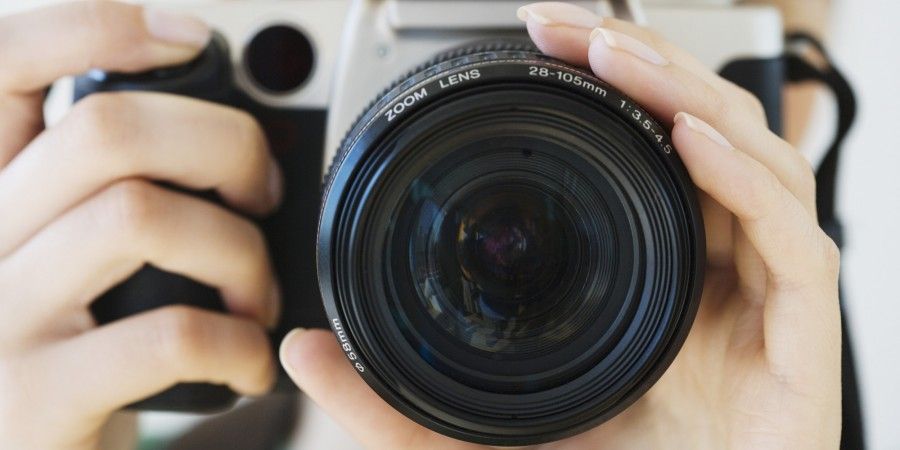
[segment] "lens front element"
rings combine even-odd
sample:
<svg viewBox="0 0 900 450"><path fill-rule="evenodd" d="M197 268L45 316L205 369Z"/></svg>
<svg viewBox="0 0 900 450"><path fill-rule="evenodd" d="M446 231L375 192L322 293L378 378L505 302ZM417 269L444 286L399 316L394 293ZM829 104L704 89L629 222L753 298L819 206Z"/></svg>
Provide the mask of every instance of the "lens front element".
<svg viewBox="0 0 900 450"><path fill-rule="evenodd" d="M408 161L383 175L372 190L379 193L363 226L371 234L362 240L371 246L367 252L381 257L372 263L384 268L372 283L387 288L377 293L391 304L389 320L397 320L405 340L437 371L474 389L505 393L534 392L564 384L595 364L605 336L620 333L612 323L626 324L625 292L635 284L634 245L637 230L624 204L626 194L611 181L615 178L591 154L598 143L574 135L573 117L553 117L546 108L520 106L523 99L534 105L567 102L578 111L578 103L533 90L511 91L500 87L467 92L466 97L419 117L418 125L397 130L392 139L402 140Z"/></svg>
<svg viewBox="0 0 900 450"><path fill-rule="evenodd" d="M495 353L500 357L533 350L551 336L547 329L558 329L563 311L567 307L561 299L570 287L574 277L566 273L567 265L577 267L580 257L574 221L553 196L525 183L518 185L510 180L486 187L435 212L428 207L419 218L422 228L431 231L413 237L413 246L409 263L410 273L419 289L418 296L434 321L457 339L479 350Z"/></svg>
<svg viewBox="0 0 900 450"><path fill-rule="evenodd" d="M520 186L509 180L479 190L436 214L421 217L421 221L434 223L432 233L414 237L419 247L412 255L423 254L425 259L411 258L409 268L426 267L425 271L412 271L418 285L425 288L419 294L433 320L457 339L477 349L504 357L521 352L531 352L557 337L547 331L558 330L568 322L563 299L566 290L570 289L574 278L566 269L579 266L580 251L575 222L556 198L523 182Z"/></svg>

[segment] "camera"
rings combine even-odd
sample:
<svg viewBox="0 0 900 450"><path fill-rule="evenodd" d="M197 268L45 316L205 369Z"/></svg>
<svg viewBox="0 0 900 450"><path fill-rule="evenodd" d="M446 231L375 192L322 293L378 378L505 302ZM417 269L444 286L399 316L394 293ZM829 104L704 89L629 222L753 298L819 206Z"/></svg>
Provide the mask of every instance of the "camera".
<svg viewBox="0 0 900 450"><path fill-rule="evenodd" d="M354 370L388 403L421 425L462 440L493 445L529 445L559 439L589 429L619 413L649 389L670 364L688 333L701 296L706 238L694 188L671 144L666 128L635 103L587 71L544 56L528 42L513 1L337 0L275 0L271 1L187 3L181 7L206 19L218 30L207 49L193 62L140 74L89 73L76 79L75 100L100 91L145 90L182 94L247 110L261 123L286 177L282 209L261 222L283 290L283 317L272 337L273 351L284 334L295 327L331 327ZM780 18L773 9L718 0L657 1L574 2L605 14L626 13L641 18L761 99L773 129L779 131L782 39ZM224 311L216 290L149 265L91 305L101 324L173 302ZM229 406L236 396L223 386L185 383L137 404L134 408L190 411L213 410ZM283 376L278 389L292 388Z"/></svg>

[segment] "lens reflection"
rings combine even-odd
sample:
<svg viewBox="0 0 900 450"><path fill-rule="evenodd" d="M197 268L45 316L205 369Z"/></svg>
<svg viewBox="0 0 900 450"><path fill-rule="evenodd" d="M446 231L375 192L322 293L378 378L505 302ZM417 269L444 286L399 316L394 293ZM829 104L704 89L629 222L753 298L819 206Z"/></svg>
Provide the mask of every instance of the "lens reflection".
<svg viewBox="0 0 900 450"><path fill-rule="evenodd" d="M447 206L446 216L450 219L443 222L441 229L430 236L429 262L450 285L444 299L445 305L456 313L460 326L455 332L481 335L474 343L487 350L491 336L521 339L537 331L552 321L551 311L562 298L560 291L566 281L567 264L577 264L577 254L568 259L570 248L576 247L574 224L557 200L547 193L525 185L512 185L504 183L480 190ZM494 339L492 351L501 343Z"/></svg>
<svg viewBox="0 0 900 450"><path fill-rule="evenodd" d="M613 271L605 246L612 245L613 227L601 195L587 178L578 177L570 162L554 158L546 152L483 145L466 157L458 151L424 171L414 182L406 203L393 217L412 217L410 227L399 226L393 237L397 250L393 267L406 267L415 296L402 296L409 303L419 303L404 310L424 309L433 324L415 323L415 329L441 329L455 342L489 354L492 359L524 359L552 352L598 321Z"/></svg>
<svg viewBox="0 0 900 450"><path fill-rule="evenodd" d="M556 285L564 268L567 247L565 227L571 228L571 222L562 217L559 205L548 195L528 189L523 192L511 192L514 187L504 186L492 192L482 192L476 198L463 202L452 214L460 220L451 222L456 228L456 252L463 283L470 298L466 303L480 303L486 307L485 314L494 318L504 320L527 314L528 308Z"/></svg>

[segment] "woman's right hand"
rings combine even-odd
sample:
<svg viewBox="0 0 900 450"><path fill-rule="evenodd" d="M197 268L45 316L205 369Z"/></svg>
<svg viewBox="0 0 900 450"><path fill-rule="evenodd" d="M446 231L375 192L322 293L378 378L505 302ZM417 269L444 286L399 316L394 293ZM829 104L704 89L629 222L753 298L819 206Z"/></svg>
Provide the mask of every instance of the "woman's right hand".
<svg viewBox="0 0 900 450"><path fill-rule="evenodd" d="M59 124L45 130L42 109L46 87L60 77L81 73L91 68L129 72L182 63L196 56L209 39L210 30L198 20L114 2L88 1L60 5L0 19L0 311L0 449L95 449L102 427L113 411L181 382L215 382L249 395L264 393L274 381L274 366L264 327L277 321L279 294L262 234L251 222L219 206L153 183L154 179L194 190L215 189L229 206L249 215L265 215L278 204L281 194L281 177L259 126L246 112L181 97L149 93L94 94L78 103ZM102 326L96 326L87 308L95 298L148 263L219 288L231 315L178 306L165 307Z"/></svg>

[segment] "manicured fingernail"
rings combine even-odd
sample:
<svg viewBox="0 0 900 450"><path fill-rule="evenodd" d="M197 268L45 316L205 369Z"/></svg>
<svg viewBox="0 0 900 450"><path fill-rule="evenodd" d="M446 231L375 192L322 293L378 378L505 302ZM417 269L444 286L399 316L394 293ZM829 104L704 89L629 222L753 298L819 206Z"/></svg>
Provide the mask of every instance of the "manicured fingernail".
<svg viewBox="0 0 900 450"><path fill-rule="evenodd" d="M280 319L282 298L280 288L277 282L273 282L268 297L266 307L267 320L266 322L269 328L272 329L276 327Z"/></svg>
<svg viewBox="0 0 900 450"><path fill-rule="evenodd" d="M525 22L532 20L537 23L546 26L566 26L587 29L591 29L600 26L603 18L587 10L571 4L559 2L541 2L520 7L517 12L517 17L521 20Z"/></svg>
<svg viewBox="0 0 900 450"><path fill-rule="evenodd" d="M290 372L296 372L302 362L298 360L298 347L300 335L307 331L303 328L295 328L286 335L282 341L279 351L279 358L283 366Z"/></svg>
<svg viewBox="0 0 900 450"><path fill-rule="evenodd" d="M730 150L735 148L725 137L706 122L696 117L685 112L680 112L676 114L674 121L677 123L682 122L689 128L694 131L702 134L722 147Z"/></svg>
<svg viewBox="0 0 900 450"><path fill-rule="evenodd" d="M590 36L591 43L596 42L602 42L611 49L624 51L643 60L659 66L663 66L668 65L669 61L653 49L642 42L628 35L608 29L600 28L595 28Z"/></svg>
<svg viewBox="0 0 900 450"><path fill-rule="evenodd" d="M211 36L211 30L207 24L197 18L147 6L144 10L144 19L146 28L151 35L160 40L170 43L202 48L206 46Z"/></svg>
<svg viewBox="0 0 900 450"><path fill-rule="evenodd" d="M270 159L267 176L268 189L270 197L275 205L280 204L283 194L284 182L281 170L277 163L274 159Z"/></svg>

